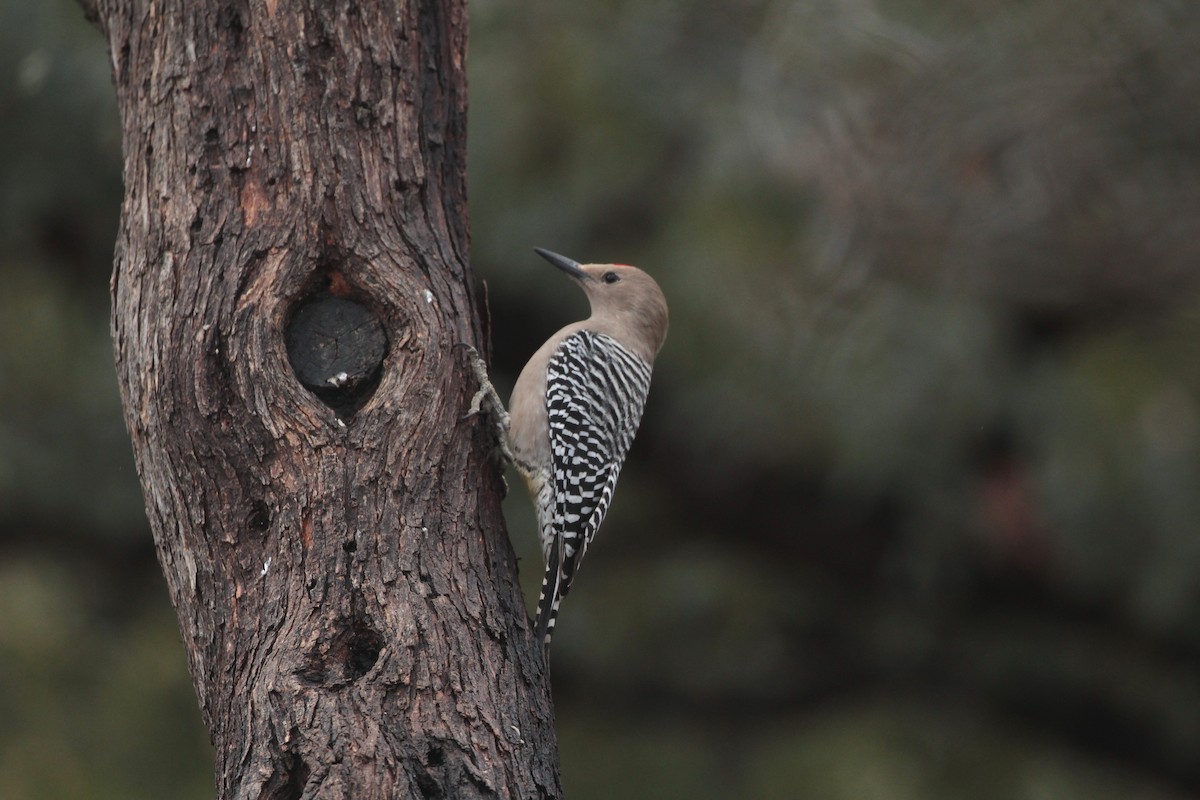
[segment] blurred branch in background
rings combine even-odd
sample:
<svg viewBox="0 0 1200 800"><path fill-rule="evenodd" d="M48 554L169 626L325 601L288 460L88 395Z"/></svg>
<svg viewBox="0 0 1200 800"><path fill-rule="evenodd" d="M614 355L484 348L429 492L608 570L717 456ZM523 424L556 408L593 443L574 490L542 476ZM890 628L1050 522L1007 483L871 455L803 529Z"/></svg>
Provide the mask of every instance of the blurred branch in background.
<svg viewBox="0 0 1200 800"><path fill-rule="evenodd" d="M1200 216L1199 6L1190 2L934 0L770 0L702 5L675 0L535 1L472 8L470 168L475 269L488 280L501 385L548 334L582 309L528 252L536 244L585 259L637 263L658 276L672 303L672 328L642 427L606 528L571 596L571 623L556 636L555 676L565 787L570 797L909 798L1200 798L1200 375L1196 221ZM111 377L105 292L120 185L106 59L72 4L0 2L0 271L11 292L0 293L0 572L0 797L204 796L208 770L181 654L140 511ZM531 509L515 491L507 509L516 545L538 565ZM195 792L147 789L161 764L192 764ZM163 686L148 699L128 686Z"/></svg>

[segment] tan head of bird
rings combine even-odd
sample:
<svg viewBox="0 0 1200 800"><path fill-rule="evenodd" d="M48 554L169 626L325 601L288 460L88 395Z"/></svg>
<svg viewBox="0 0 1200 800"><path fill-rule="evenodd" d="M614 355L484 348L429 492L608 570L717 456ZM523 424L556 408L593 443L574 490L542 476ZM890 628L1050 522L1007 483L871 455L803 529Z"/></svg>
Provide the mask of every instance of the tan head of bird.
<svg viewBox="0 0 1200 800"><path fill-rule="evenodd" d="M620 264L581 264L571 259L541 248L534 248L538 254L570 276L585 292L590 302L592 315L589 321L618 332L618 339L628 339L648 362L652 362L665 341L668 328L668 310L665 297L656 281L644 271L636 267Z"/></svg>

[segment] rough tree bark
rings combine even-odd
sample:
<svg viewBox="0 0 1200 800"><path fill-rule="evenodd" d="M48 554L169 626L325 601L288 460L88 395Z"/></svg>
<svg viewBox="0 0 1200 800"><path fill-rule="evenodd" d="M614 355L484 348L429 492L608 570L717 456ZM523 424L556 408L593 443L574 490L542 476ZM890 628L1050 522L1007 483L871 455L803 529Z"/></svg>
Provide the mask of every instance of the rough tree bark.
<svg viewBox="0 0 1200 800"><path fill-rule="evenodd" d="M481 343L483 327L467 261L465 186L465 86L466 12L464 0L84 0L86 10L108 38L123 127L125 197L112 278L113 333L124 404L157 548L180 622L192 675L215 750L220 798L535 798L561 795L547 675L530 633L499 506L501 484L487 461L488 436L479 421L461 421L472 388L459 342Z"/></svg>

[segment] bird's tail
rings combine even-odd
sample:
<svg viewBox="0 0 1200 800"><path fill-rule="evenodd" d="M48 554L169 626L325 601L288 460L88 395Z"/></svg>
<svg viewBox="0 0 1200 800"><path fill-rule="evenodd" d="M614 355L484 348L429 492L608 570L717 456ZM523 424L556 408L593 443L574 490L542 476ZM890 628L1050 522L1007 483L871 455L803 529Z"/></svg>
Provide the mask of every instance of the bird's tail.
<svg viewBox="0 0 1200 800"><path fill-rule="evenodd" d="M548 652L558 612L564 593L562 589L563 572L559 567L559 554L556 547L551 546L538 600L535 628L535 634Z"/></svg>

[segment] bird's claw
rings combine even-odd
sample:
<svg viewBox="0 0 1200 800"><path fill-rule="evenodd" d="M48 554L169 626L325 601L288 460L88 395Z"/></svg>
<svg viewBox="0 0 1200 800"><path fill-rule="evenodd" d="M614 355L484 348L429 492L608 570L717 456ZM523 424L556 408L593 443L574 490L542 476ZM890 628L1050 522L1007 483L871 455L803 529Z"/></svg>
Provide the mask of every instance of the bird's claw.
<svg viewBox="0 0 1200 800"><path fill-rule="evenodd" d="M509 447L507 434L511 418L490 380L484 360L476 348L466 343L459 343L456 347L462 347L466 349L473 374L479 386L472 398L466 414L461 418L465 420L482 413L485 400L490 408L490 414L498 444L498 449L506 463L514 463L515 459Z"/></svg>

